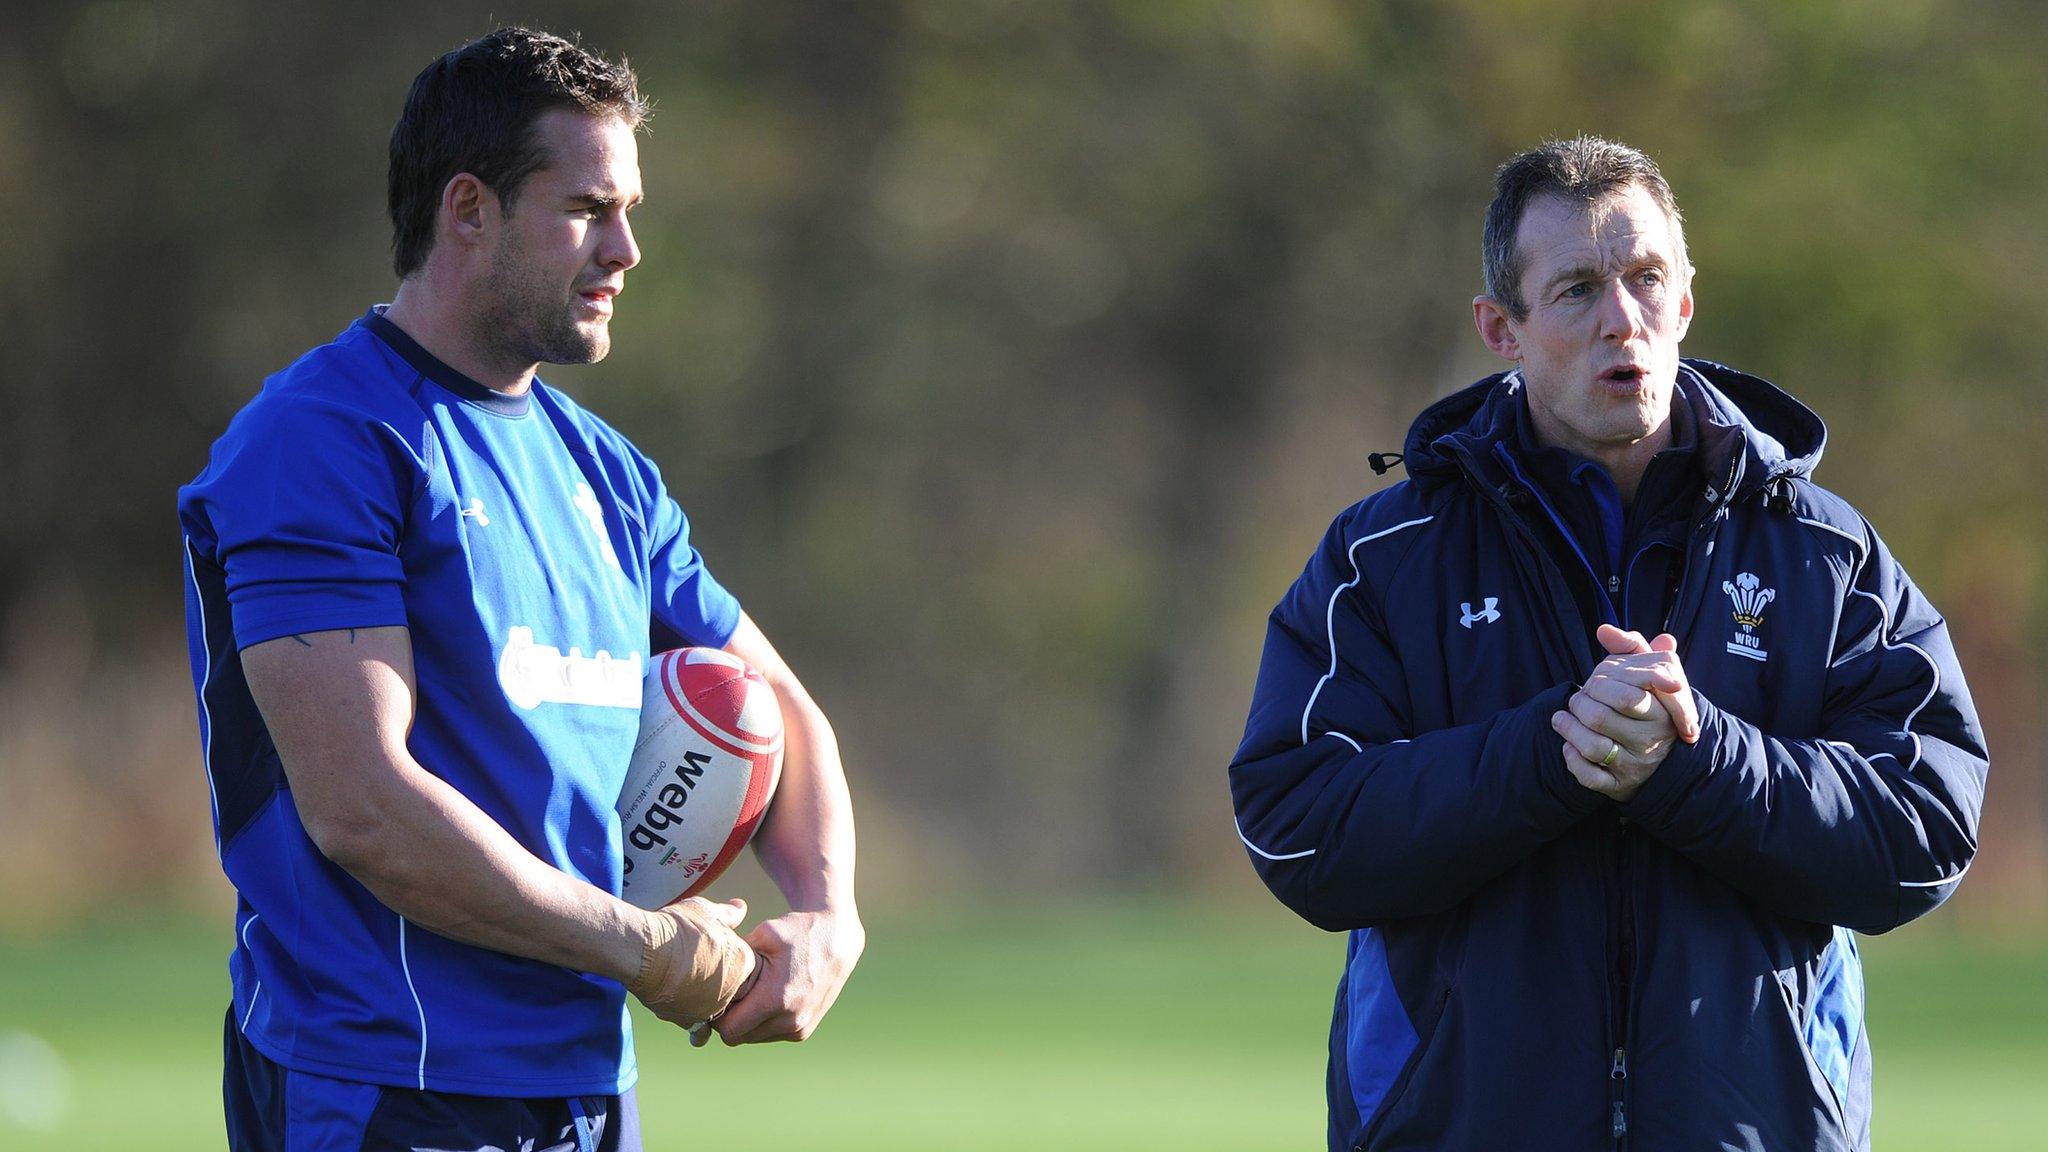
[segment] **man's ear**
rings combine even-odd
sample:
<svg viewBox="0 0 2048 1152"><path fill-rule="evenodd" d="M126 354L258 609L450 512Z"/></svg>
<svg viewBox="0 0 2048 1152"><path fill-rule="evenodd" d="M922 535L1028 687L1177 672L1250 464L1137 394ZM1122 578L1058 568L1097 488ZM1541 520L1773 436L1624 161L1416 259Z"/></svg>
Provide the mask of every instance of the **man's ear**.
<svg viewBox="0 0 2048 1152"><path fill-rule="evenodd" d="M1682 340L1687 332L1695 310L1695 300L1692 287L1696 270L1688 266L1686 270L1685 288L1679 304L1678 314L1677 337Z"/></svg>
<svg viewBox="0 0 2048 1152"><path fill-rule="evenodd" d="M444 238L463 248L472 248L486 240L500 218L498 197L482 181L470 173L462 172L452 177L444 187L439 210L440 227Z"/></svg>
<svg viewBox="0 0 2048 1152"><path fill-rule="evenodd" d="M1505 309L1490 296L1482 295L1473 298L1473 315L1481 340L1492 352L1506 360L1518 363L1521 359L1519 339L1514 330L1514 322Z"/></svg>

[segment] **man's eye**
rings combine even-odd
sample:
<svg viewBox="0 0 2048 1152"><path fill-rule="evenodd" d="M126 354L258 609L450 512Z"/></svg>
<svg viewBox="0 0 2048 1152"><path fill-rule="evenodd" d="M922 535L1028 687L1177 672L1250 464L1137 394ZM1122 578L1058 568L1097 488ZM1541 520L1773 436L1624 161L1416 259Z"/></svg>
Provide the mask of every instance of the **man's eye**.
<svg viewBox="0 0 2048 1152"><path fill-rule="evenodd" d="M1591 292L1591 285L1582 282L1573 284L1566 288L1561 295L1565 298L1572 299L1583 298Z"/></svg>
<svg viewBox="0 0 2048 1152"><path fill-rule="evenodd" d="M1645 284L1654 286L1662 283L1664 278L1661 272L1654 270L1647 270L1641 274L1640 281Z"/></svg>

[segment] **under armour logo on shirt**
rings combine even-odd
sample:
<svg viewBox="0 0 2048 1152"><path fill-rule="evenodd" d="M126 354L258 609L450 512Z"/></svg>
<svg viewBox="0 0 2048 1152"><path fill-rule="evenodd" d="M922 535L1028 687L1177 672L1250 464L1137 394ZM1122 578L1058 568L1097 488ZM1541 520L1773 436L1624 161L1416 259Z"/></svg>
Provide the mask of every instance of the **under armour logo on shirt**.
<svg viewBox="0 0 2048 1152"><path fill-rule="evenodd" d="M1471 603L1462 601L1460 624L1468 630L1472 628L1475 622L1491 623L1499 620L1501 615L1497 608L1497 597L1484 597L1482 610L1474 614Z"/></svg>

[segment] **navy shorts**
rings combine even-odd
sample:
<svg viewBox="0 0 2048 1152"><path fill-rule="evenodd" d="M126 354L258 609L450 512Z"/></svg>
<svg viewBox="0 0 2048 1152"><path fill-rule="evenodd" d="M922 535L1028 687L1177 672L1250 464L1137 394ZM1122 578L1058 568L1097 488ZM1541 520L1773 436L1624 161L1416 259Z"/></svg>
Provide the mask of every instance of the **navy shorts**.
<svg viewBox="0 0 2048 1152"><path fill-rule="evenodd" d="M418 1148L459 1152L642 1152L636 1101L631 1091L619 1096L525 1099L462 1095L339 1080L283 1068L262 1054L240 1034L231 1008L226 1019L224 1089L226 1128L230 1152L415 1152Z"/></svg>

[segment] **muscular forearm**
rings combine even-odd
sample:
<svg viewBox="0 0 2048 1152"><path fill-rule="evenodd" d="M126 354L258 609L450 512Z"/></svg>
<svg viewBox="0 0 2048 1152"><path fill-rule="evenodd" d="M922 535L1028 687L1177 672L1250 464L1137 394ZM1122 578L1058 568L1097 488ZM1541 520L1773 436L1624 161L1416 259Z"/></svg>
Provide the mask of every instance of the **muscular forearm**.
<svg viewBox="0 0 2048 1152"><path fill-rule="evenodd" d="M777 694L785 725L784 767L774 803L755 841L757 857L795 911L854 911L855 851L853 812L835 735L825 715L753 621L745 616L725 648L762 673Z"/></svg>
<svg viewBox="0 0 2048 1152"><path fill-rule="evenodd" d="M855 843L852 810L835 739L827 719L797 684L793 693L778 685L786 720L785 768L774 805L756 841L757 857L795 911L854 910Z"/></svg>
<svg viewBox="0 0 2048 1152"><path fill-rule="evenodd" d="M629 982L638 973L646 934L645 915L614 897L539 860L453 788L413 763L387 769L402 785L382 788L366 803L353 831L331 834L318 846L387 906L422 927L461 942Z"/></svg>
<svg viewBox="0 0 2048 1152"><path fill-rule="evenodd" d="M252 694L276 743L302 824L318 848L396 912L435 932L480 946L625 980L638 973L646 915L538 859L464 796L416 762L406 746L412 713L413 673L409 636L403 628L373 628L296 636L253 646L241 654Z"/></svg>
<svg viewBox="0 0 2048 1152"><path fill-rule="evenodd" d="M395 772L403 787L382 789L379 803L357 809L378 815L374 832L345 839L328 852L387 906L428 929L471 944L617 979L660 1018L691 1028L715 1017L737 996L756 967L753 951L733 933L744 914L744 905L686 901L649 913L632 907L534 857L465 798L414 764Z"/></svg>
<svg viewBox="0 0 2048 1152"><path fill-rule="evenodd" d="M789 914L758 924L747 940L757 950L764 974L753 991L734 1003L717 1028L726 1044L806 1039L833 1005L865 946L865 935L854 901L854 818L835 738L825 716L752 621L744 617L725 649L760 671L776 692L786 727L783 777L766 823L756 839L757 855L790 904Z"/></svg>

